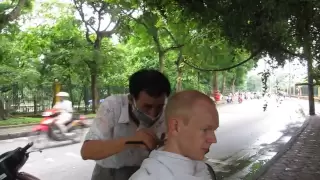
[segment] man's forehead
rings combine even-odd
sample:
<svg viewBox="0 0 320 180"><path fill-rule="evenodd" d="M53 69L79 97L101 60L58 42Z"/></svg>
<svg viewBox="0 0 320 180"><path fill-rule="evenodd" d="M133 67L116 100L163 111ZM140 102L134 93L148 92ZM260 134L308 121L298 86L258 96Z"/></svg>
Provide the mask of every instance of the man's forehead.
<svg viewBox="0 0 320 180"><path fill-rule="evenodd" d="M206 102L207 103L203 102L201 103L197 103L191 108L194 110L190 111L194 114L194 116L199 118L202 117L202 119L214 119L214 121L218 123L219 119L218 111L217 110L215 104L213 104Z"/></svg>
<svg viewBox="0 0 320 180"><path fill-rule="evenodd" d="M164 95L162 95L158 97L153 97L147 94L146 92L142 91L139 96L138 101L142 103L153 104L164 104L166 99L166 96Z"/></svg>

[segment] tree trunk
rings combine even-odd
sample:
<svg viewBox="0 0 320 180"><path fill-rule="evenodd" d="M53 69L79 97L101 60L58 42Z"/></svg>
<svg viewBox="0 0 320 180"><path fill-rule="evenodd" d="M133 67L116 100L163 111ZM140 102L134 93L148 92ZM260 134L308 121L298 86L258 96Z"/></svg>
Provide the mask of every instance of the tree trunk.
<svg viewBox="0 0 320 180"><path fill-rule="evenodd" d="M232 92L234 95L235 91L235 84L236 78L235 76L232 80Z"/></svg>
<svg viewBox="0 0 320 180"><path fill-rule="evenodd" d="M176 88L176 92L183 90L182 89L182 69L183 68L179 67L181 65L177 65L178 67L177 68L177 79Z"/></svg>
<svg viewBox="0 0 320 180"><path fill-rule="evenodd" d="M312 74L313 67L312 62L313 64L313 56L311 47L312 45L313 40L311 36L310 37L311 23L311 19L313 16L313 8L312 4L307 2L301 7L301 11L305 19L304 20L300 20L301 25L300 27L300 31L302 32L303 36L302 40L303 44L303 54L306 60L307 60L308 80L308 87L309 111L309 115L315 115L314 93L313 82L313 72Z"/></svg>
<svg viewBox="0 0 320 180"><path fill-rule="evenodd" d="M212 83L213 91L217 91L218 89L218 73L219 72L215 71L213 73L213 78Z"/></svg>
<svg viewBox="0 0 320 180"><path fill-rule="evenodd" d="M70 96L70 100L72 103L73 106L74 104L73 101L74 103L74 98L72 88L73 90L72 85L71 75L69 73L68 78L68 87Z"/></svg>
<svg viewBox="0 0 320 180"><path fill-rule="evenodd" d="M35 114L33 115L36 115L38 111L37 108L38 108L37 105L37 98L36 94L34 94L33 99L34 109L33 113Z"/></svg>
<svg viewBox="0 0 320 180"><path fill-rule="evenodd" d="M26 0L19 0L17 5L10 11L12 12L10 12L5 15L2 14L1 16L4 16L1 19L0 27L0 31L3 31L1 30L7 26L5 25L7 25L12 21L16 20L21 14L21 12L28 1Z"/></svg>
<svg viewBox="0 0 320 180"><path fill-rule="evenodd" d="M84 93L83 89L80 94L79 100L78 103L78 109L77 107L79 113L80 110L81 102L82 97L83 98Z"/></svg>
<svg viewBox="0 0 320 180"><path fill-rule="evenodd" d="M89 99L89 94L88 89L86 85L83 86L83 92L84 90L83 95L84 93L83 99L85 106L85 113L88 113L88 109L89 101L88 103Z"/></svg>
<svg viewBox="0 0 320 180"><path fill-rule="evenodd" d="M91 85L92 103L92 112L95 113L98 108L99 104L98 81L98 68L97 60L100 60L100 54L101 42L103 37L98 34L94 43L94 52L93 57L96 61L91 62L90 61L88 65L90 69L91 77Z"/></svg>
<svg viewBox="0 0 320 180"><path fill-rule="evenodd" d="M5 120L6 118L6 113L4 107L4 102L1 98L0 96L0 120Z"/></svg>
<svg viewBox="0 0 320 180"><path fill-rule="evenodd" d="M177 75L176 88L176 92L181 91L182 89L182 64L181 64L183 56L182 58L182 49L180 48L179 54L177 58L177 61L175 62L177 71Z"/></svg>
<svg viewBox="0 0 320 180"><path fill-rule="evenodd" d="M158 52L159 58L159 71L163 73L164 71L164 59L165 55L163 51L159 51L161 52Z"/></svg>
<svg viewBox="0 0 320 180"><path fill-rule="evenodd" d="M223 80L222 85L221 94L224 94L225 93L226 85L226 76L224 71L223 74Z"/></svg>
<svg viewBox="0 0 320 180"><path fill-rule="evenodd" d="M312 67L312 55L310 45L308 42L305 42L304 47L304 54L306 58L307 62L308 78L308 86L309 110L309 115L315 115L315 111L314 94L313 82ZM308 39L310 38L305 38Z"/></svg>
<svg viewBox="0 0 320 180"><path fill-rule="evenodd" d="M12 86L12 100L14 111L16 111L19 107L20 102L19 101L19 85L16 83L15 82Z"/></svg>
<svg viewBox="0 0 320 180"><path fill-rule="evenodd" d="M99 99L98 95L97 80L97 74L95 72L91 72L91 85L92 101L92 112L95 113L98 108Z"/></svg>

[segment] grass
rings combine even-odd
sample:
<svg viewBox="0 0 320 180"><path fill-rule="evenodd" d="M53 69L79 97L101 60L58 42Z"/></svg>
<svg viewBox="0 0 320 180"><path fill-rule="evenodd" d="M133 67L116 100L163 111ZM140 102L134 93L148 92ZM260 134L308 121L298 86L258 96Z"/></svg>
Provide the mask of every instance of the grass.
<svg viewBox="0 0 320 180"><path fill-rule="evenodd" d="M1 120L0 122L0 126L8 126L15 125L32 124L39 123L41 119L41 118L24 117L16 117L18 118L12 117L14 118L10 118L6 120Z"/></svg>
<svg viewBox="0 0 320 180"><path fill-rule="evenodd" d="M0 120L0 126L5 126L20 125L35 124L40 122L42 118L40 117L13 117L11 118L10 118L6 120ZM85 116L90 119L95 118L96 114L86 114Z"/></svg>

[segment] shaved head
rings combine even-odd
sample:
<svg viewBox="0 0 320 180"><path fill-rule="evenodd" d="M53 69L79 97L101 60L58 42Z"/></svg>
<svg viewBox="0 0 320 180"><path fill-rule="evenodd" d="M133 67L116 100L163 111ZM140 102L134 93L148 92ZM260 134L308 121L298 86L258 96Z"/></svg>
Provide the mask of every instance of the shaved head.
<svg viewBox="0 0 320 180"><path fill-rule="evenodd" d="M219 117L216 106L213 100L208 96L198 91L194 90L188 90L184 91L178 92L171 97L169 99L166 105L165 114L165 118L167 125L167 142L165 145L164 150L167 151L182 155L194 160L203 160L204 156L209 150L211 144L217 142L215 134L215 130L219 127Z"/></svg>
<svg viewBox="0 0 320 180"><path fill-rule="evenodd" d="M213 100L208 96L198 91L194 90L184 90L186 91L181 91L176 93L171 97L169 99L167 104L166 105L165 114L165 118L167 123L172 118L183 118L185 123L189 123L188 122L191 116L195 116L193 115L193 111L202 107L196 106L205 103L212 105L213 106L214 106L213 110L216 111L215 104Z"/></svg>

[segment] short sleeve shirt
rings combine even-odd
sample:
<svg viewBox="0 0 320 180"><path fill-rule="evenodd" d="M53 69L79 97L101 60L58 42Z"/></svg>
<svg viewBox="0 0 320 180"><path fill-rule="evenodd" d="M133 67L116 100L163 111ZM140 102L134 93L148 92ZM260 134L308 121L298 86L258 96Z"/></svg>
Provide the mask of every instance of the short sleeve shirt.
<svg viewBox="0 0 320 180"><path fill-rule="evenodd" d="M113 95L106 98L101 104L99 108L95 119L86 135L85 140L105 140L116 139L122 137L126 137L134 135L137 130L137 126L129 117L129 106L128 95ZM148 157L149 153L148 151L141 148L129 148L119 153L102 160L97 160L96 163L103 167L108 168L116 168L116 169L127 166L140 166L143 160ZM166 127L164 121L164 116L163 113L159 120L151 127L155 132L159 138L166 131Z"/></svg>
<svg viewBox="0 0 320 180"><path fill-rule="evenodd" d="M54 108L57 108L69 113L72 113L73 112L72 103L72 102L68 100L64 100L61 102L59 102L55 104Z"/></svg>

